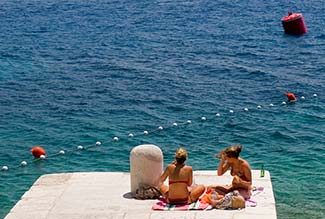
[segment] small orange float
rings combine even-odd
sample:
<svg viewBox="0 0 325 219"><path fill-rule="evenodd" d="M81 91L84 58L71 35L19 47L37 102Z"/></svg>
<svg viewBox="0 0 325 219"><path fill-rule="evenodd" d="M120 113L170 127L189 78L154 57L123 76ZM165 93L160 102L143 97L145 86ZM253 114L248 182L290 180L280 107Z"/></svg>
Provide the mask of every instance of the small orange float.
<svg viewBox="0 0 325 219"><path fill-rule="evenodd" d="M41 154L42 155L46 156L46 152L45 151L42 147L37 146L31 149L31 151L32 155L36 158L40 158Z"/></svg>
<svg viewBox="0 0 325 219"><path fill-rule="evenodd" d="M286 93L286 95L288 99L288 101L293 102L295 102L297 99L293 93Z"/></svg>

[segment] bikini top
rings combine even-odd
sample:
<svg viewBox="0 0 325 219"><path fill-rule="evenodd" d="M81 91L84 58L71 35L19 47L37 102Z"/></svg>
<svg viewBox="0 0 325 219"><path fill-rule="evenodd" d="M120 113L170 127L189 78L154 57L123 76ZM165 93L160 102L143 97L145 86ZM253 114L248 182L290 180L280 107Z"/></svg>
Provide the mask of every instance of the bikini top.
<svg viewBox="0 0 325 219"><path fill-rule="evenodd" d="M234 176L236 175L240 177L241 179L244 175L241 171L243 170L241 169L235 173L233 169L231 169L231 175Z"/></svg>
<svg viewBox="0 0 325 219"><path fill-rule="evenodd" d="M231 169L231 175L233 176L237 175L240 179L247 181L248 181L244 174L245 173L240 172L234 173Z"/></svg>
<svg viewBox="0 0 325 219"><path fill-rule="evenodd" d="M241 178L245 175L241 174L243 173L237 172L237 174L233 173L231 174L232 176L236 175L240 177Z"/></svg>

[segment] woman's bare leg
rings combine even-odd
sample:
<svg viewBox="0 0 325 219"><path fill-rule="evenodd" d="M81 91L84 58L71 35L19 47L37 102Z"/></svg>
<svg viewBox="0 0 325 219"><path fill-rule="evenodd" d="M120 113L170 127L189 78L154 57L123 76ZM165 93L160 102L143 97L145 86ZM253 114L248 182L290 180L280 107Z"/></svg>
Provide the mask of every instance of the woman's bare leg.
<svg viewBox="0 0 325 219"><path fill-rule="evenodd" d="M243 196L244 199L249 199L251 195L251 191L249 190L244 189L240 189L238 190L241 196Z"/></svg>
<svg viewBox="0 0 325 219"><path fill-rule="evenodd" d="M189 200L188 202L189 204L195 201L202 195L205 190L205 186L201 185L196 185L198 186L193 186L190 192Z"/></svg>
<svg viewBox="0 0 325 219"><path fill-rule="evenodd" d="M233 191L232 186L225 185L227 186L215 186L214 188L217 193L221 195L224 195L232 191L232 189Z"/></svg>

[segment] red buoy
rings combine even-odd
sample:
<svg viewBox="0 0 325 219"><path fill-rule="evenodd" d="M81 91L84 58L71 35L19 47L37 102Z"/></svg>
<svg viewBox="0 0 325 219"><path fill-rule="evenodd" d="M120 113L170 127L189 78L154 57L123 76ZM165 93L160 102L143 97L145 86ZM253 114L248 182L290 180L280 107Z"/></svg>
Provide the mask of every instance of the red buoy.
<svg viewBox="0 0 325 219"><path fill-rule="evenodd" d="M282 18L282 23L285 33L290 34L298 35L303 34L307 32L307 28L306 28L302 14L297 13L293 13L289 12L288 15Z"/></svg>
<svg viewBox="0 0 325 219"><path fill-rule="evenodd" d="M45 157L46 153L45 150L41 147L37 146L31 149L31 151L32 155L36 158L40 158L41 155L44 155Z"/></svg>
<svg viewBox="0 0 325 219"><path fill-rule="evenodd" d="M288 99L288 101L293 102L295 102L297 99L293 93L286 93L286 95Z"/></svg>

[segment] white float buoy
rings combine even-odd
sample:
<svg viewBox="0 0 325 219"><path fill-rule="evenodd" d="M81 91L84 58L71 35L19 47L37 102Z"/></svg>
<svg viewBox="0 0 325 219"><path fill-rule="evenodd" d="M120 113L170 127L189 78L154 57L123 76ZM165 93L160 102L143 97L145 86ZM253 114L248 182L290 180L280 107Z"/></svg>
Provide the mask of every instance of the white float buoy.
<svg viewBox="0 0 325 219"><path fill-rule="evenodd" d="M200 119L205 121L206 119L206 117L200 117L202 118Z"/></svg>
<svg viewBox="0 0 325 219"><path fill-rule="evenodd" d="M102 142L98 141L96 143L97 146L101 145L101 143Z"/></svg>
<svg viewBox="0 0 325 219"><path fill-rule="evenodd" d="M191 124L192 123L191 120L187 120L187 124Z"/></svg>
<svg viewBox="0 0 325 219"><path fill-rule="evenodd" d="M248 108L244 108L244 111L248 111Z"/></svg>
<svg viewBox="0 0 325 219"><path fill-rule="evenodd" d="M132 137L135 136L131 133L130 132L128 136L130 137Z"/></svg>
<svg viewBox="0 0 325 219"><path fill-rule="evenodd" d="M9 169L8 166L3 166L1 170L6 171Z"/></svg>
<svg viewBox="0 0 325 219"><path fill-rule="evenodd" d="M215 116L220 117L220 113L216 113Z"/></svg>
<svg viewBox="0 0 325 219"><path fill-rule="evenodd" d="M159 125L158 130L163 130L163 128L164 127L160 126Z"/></svg>
<svg viewBox="0 0 325 219"><path fill-rule="evenodd" d="M119 139L119 138L115 136L113 139L114 141L118 141Z"/></svg>
<svg viewBox="0 0 325 219"><path fill-rule="evenodd" d="M280 104L285 105L286 105L286 102L284 101Z"/></svg>
<svg viewBox="0 0 325 219"><path fill-rule="evenodd" d="M21 166L26 166L27 164L27 162L26 161L22 161L21 164Z"/></svg>
<svg viewBox="0 0 325 219"><path fill-rule="evenodd" d="M59 153L60 154L62 155L66 153L65 152L64 150L60 150Z"/></svg>
<svg viewBox="0 0 325 219"><path fill-rule="evenodd" d="M229 110L230 113L234 113L234 111L233 110Z"/></svg>
<svg viewBox="0 0 325 219"><path fill-rule="evenodd" d="M262 108L259 104L257 107L257 109L261 109Z"/></svg>
<svg viewBox="0 0 325 219"><path fill-rule="evenodd" d="M303 96L301 96L301 99L305 99L305 97Z"/></svg>
<svg viewBox="0 0 325 219"><path fill-rule="evenodd" d="M271 103L271 104L268 105L272 107L275 105Z"/></svg>
<svg viewBox="0 0 325 219"><path fill-rule="evenodd" d="M83 150L84 147L80 145L78 146L77 147L78 150Z"/></svg>
<svg viewBox="0 0 325 219"><path fill-rule="evenodd" d="M176 126L177 126L179 125L175 122L171 125Z"/></svg>
<svg viewBox="0 0 325 219"><path fill-rule="evenodd" d="M150 133L147 131L142 132L146 135Z"/></svg>
<svg viewBox="0 0 325 219"><path fill-rule="evenodd" d="M315 94L313 94L313 97L317 97L318 96L315 92Z"/></svg>
<svg viewBox="0 0 325 219"><path fill-rule="evenodd" d="M40 159L45 159L47 157L44 155L40 155Z"/></svg>

